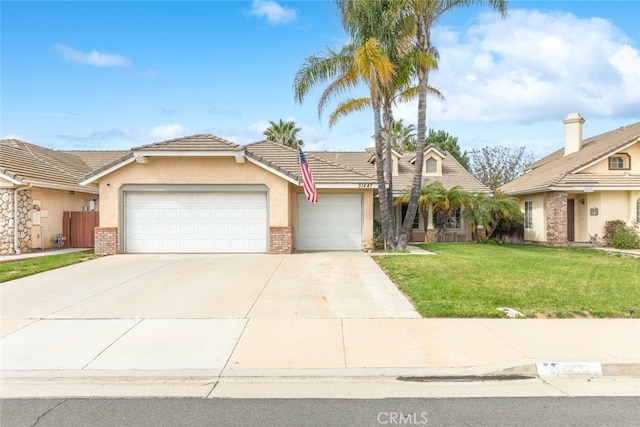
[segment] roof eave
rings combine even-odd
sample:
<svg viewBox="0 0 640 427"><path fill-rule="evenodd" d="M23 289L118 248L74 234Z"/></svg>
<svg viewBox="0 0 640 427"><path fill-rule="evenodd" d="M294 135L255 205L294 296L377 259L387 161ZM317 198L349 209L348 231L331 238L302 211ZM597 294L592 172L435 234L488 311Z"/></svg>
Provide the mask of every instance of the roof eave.
<svg viewBox="0 0 640 427"><path fill-rule="evenodd" d="M236 150L196 150L192 151L186 150L133 150L134 155L148 157L158 156L159 157L236 157L239 155L244 155L244 149L240 148Z"/></svg>
<svg viewBox="0 0 640 427"><path fill-rule="evenodd" d="M255 158L250 155L245 155L245 157L249 162L258 166L291 183L296 185L300 185L299 184L298 180L289 175L270 166Z"/></svg>
<svg viewBox="0 0 640 427"><path fill-rule="evenodd" d="M136 161L132 153L125 158L115 164L114 165L96 173L95 172L91 174L85 176L79 183L81 186L85 186L95 182L101 178L130 163Z"/></svg>
<svg viewBox="0 0 640 427"><path fill-rule="evenodd" d="M32 185L37 187L53 189L62 190L77 191L94 194L99 194L99 190L97 187L83 186L81 184L77 185L65 184L61 184L44 181L29 179L25 179L23 183L28 183Z"/></svg>
<svg viewBox="0 0 640 427"><path fill-rule="evenodd" d="M23 181L15 178L4 173L0 173L0 178L1 178L15 185L18 185L23 184Z"/></svg>

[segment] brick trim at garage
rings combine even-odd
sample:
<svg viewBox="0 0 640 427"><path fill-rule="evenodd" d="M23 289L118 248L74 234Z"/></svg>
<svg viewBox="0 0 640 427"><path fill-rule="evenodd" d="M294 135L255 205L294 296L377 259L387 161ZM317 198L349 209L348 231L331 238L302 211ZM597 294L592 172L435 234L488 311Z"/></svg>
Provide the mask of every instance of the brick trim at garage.
<svg viewBox="0 0 640 427"><path fill-rule="evenodd" d="M292 226L285 226L283 227L270 227L270 236L269 253L274 254L291 254L293 249L292 240Z"/></svg>
<svg viewBox="0 0 640 427"><path fill-rule="evenodd" d="M95 253L101 255L113 255L118 253L118 227L95 227Z"/></svg>

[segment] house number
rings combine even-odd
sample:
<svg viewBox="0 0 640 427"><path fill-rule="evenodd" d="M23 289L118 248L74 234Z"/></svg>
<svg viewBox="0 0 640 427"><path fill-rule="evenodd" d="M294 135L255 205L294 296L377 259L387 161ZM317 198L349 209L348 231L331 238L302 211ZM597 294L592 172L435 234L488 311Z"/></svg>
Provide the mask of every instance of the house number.
<svg viewBox="0 0 640 427"><path fill-rule="evenodd" d="M373 184L369 183L360 183L359 185L358 183L358 188L372 188Z"/></svg>

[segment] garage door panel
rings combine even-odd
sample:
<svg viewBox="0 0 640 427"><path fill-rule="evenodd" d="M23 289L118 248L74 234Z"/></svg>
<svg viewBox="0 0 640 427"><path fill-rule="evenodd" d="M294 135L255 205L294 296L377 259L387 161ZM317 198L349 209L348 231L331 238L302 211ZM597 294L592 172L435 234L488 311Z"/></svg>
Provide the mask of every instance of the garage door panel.
<svg viewBox="0 0 640 427"><path fill-rule="evenodd" d="M125 198L125 252L177 252L267 252L267 230L266 193L154 193L126 193Z"/></svg>
<svg viewBox="0 0 640 427"><path fill-rule="evenodd" d="M358 250L362 248L362 196L358 194L327 194L323 193L316 204L309 204L302 194L298 198L298 249L303 250Z"/></svg>

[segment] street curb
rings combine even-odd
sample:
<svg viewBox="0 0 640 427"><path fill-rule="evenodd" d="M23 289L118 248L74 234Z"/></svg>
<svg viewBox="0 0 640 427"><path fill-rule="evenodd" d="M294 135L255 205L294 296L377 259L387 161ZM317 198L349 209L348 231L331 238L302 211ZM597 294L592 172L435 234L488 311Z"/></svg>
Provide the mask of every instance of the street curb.
<svg viewBox="0 0 640 427"><path fill-rule="evenodd" d="M640 363L611 363L589 362L539 362L535 364L527 364L516 367L506 369L500 372L507 374L522 375L533 375L539 377L548 377L571 376L581 375L586 376L640 376Z"/></svg>

